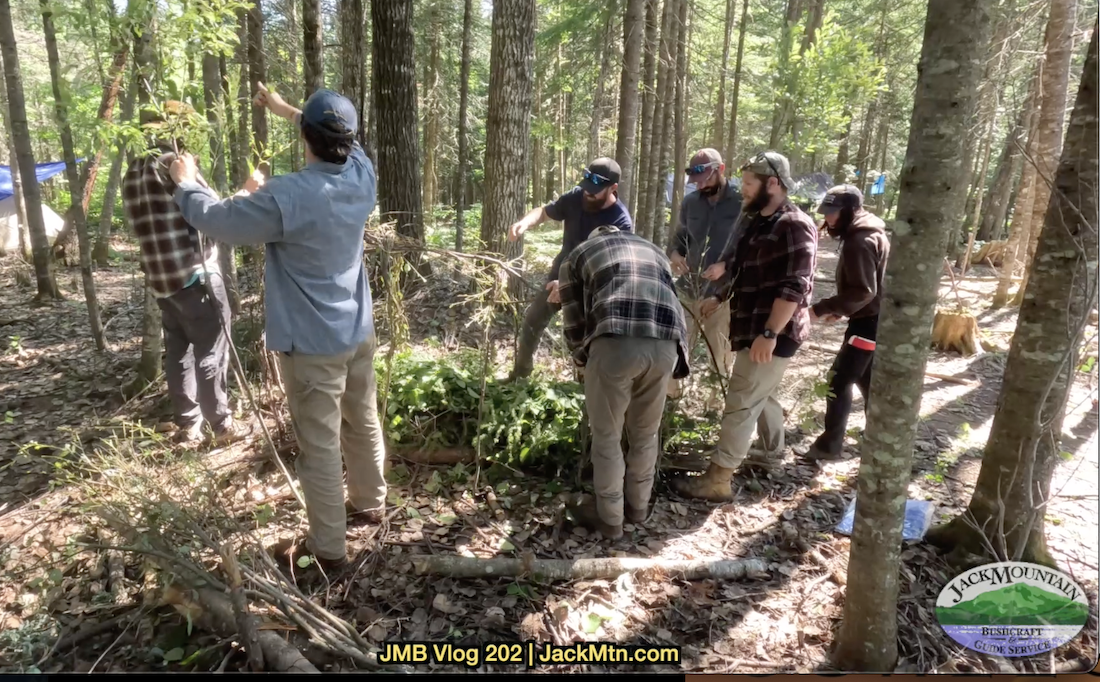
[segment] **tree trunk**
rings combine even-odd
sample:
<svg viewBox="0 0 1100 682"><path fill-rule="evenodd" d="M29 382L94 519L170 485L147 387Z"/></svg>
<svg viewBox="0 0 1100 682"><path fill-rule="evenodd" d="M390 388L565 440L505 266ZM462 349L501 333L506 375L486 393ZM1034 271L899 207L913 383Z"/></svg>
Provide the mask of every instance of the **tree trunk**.
<svg viewBox="0 0 1100 682"><path fill-rule="evenodd" d="M977 240L987 242L996 239L1006 216L1012 188L1012 181L1019 171L1021 157L1020 150L1023 145L1036 100L1038 81L1038 70L1036 70L1036 77L1032 78L1028 96L1020 110L1014 125L1008 132L998 163L996 175L985 202L985 208L977 234Z"/></svg>
<svg viewBox="0 0 1100 682"><path fill-rule="evenodd" d="M525 162L530 133L529 115L532 93L532 69L534 57L536 0L496 0L493 5L490 74L486 128L486 146L484 166L484 195L480 239L491 251L504 252L507 257L514 257L522 253L522 241L506 242L506 232L509 225L523 214L525 205ZM514 294L516 282L510 284Z"/></svg>
<svg viewBox="0 0 1100 682"><path fill-rule="evenodd" d="M867 178L870 162L870 147L872 140L872 131L876 121L875 116L879 100L877 95L868 105L860 130L860 136L855 162L855 170L858 175L854 183L862 191L866 191Z"/></svg>
<svg viewBox="0 0 1100 682"><path fill-rule="evenodd" d="M1037 134L1031 161L1036 167L1037 176L1033 190L1032 217L1028 239L1021 242L1021 248L1026 245L1026 257L1022 252L1018 255L1024 261L1024 279L1014 300L1015 305L1022 304L1048 203L1061 149L1069 82L1069 74L1073 53L1073 34L1077 0L1052 0L1045 36L1045 55L1041 88L1042 93Z"/></svg>
<svg viewBox="0 0 1100 682"><path fill-rule="evenodd" d="M239 174L234 179L234 187L241 187L248 177L252 146L251 137L253 108L249 78L250 72L248 18L247 12L243 9L238 11L238 33L239 43L236 56L239 69L239 78L237 94L238 117L237 124L237 145L234 151Z"/></svg>
<svg viewBox="0 0 1100 682"><path fill-rule="evenodd" d="M742 76L744 49L748 18L748 0L743 0L737 51L734 74L733 94L731 99L728 136L727 136L725 157L727 175L732 176L738 165L736 161L737 149L736 145L738 132L737 125L739 106L739 99Z"/></svg>
<svg viewBox="0 0 1100 682"><path fill-rule="evenodd" d="M901 190L892 249L905 257L893 260L888 268L862 456L858 478L857 502L848 572L862 577L859 590L848 589L834 656L839 670L880 673L892 672L897 660L897 604L903 517L911 473L911 455L920 409L922 387L945 244L966 193L961 183L965 162L958 142L966 133L989 29L990 9L988 0L960 3L950 0L931 0L928 7L906 157L899 183Z"/></svg>
<svg viewBox="0 0 1100 682"><path fill-rule="evenodd" d="M141 354L137 370L137 376L132 389L127 392L132 395L157 380L161 372L162 366L162 319L160 309L150 287L147 274L145 278L142 340Z"/></svg>
<svg viewBox="0 0 1100 682"><path fill-rule="evenodd" d="M303 41L303 66L305 85L305 91L304 98L307 99L316 90L324 88L323 44L323 26L321 16L321 0L303 0L302 9ZM344 24L342 28L346 29L348 25Z"/></svg>
<svg viewBox="0 0 1100 682"><path fill-rule="evenodd" d="M667 120L665 113L671 105L670 99L667 95L671 72L675 66L670 60L673 25L676 15L676 0L664 0L662 9L654 109L652 121L649 161L646 171L646 184L647 190L638 212L638 219L641 223L643 235L655 243L661 243L660 235L661 231L657 216L663 214L667 179L662 173L664 152L666 147L667 136L665 124Z"/></svg>
<svg viewBox="0 0 1100 682"><path fill-rule="evenodd" d="M716 108L713 124L713 128L710 135L710 146L719 151L722 147L725 129L726 81L729 64L730 48L734 17L736 0L726 0L722 58L719 74L719 81Z"/></svg>
<svg viewBox="0 0 1100 682"><path fill-rule="evenodd" d="M666 4L669 8L668 12L667 37L662 33L662 72L666 76L658 92L660 107L660 116L655 122L660 124L659 137L654 143L656 162L654 170L654 191L652 195L652 210L650 219L653 242L658 245L664 244L666 240L665 230L667 226L666 213L667 181L672 154L676 69L676 52L679 41L678 19L680 6L688 0L669 0Z"/></svg>
<svg viewBox="0 0 1100 682"><path fill-rule="evenodd" d="M11 116L8 104L6 87L0 87L0 104L4 128L3 133L9 160L9 165L12 181L13 200L15 204L18 227L19 256L26 262L30 263L32 258L27 226L27 213L24 201L22 184L19 172L19 165L13 140L11 124Z"/></svg>
<svg viewBox="0 0 1100 682"><path fill-rule="evenodd" d="M600 133L604 114L605 84L611 69L611 58L613 54L616 0L611 0L605 9L606 14L604 28L598 51L602 53L593 101L592 112L589 129L589 138L587 148L587 158L591 160L601 156Z"/></svg>
<svg viewBox="0 0 1100 682"><path fill-rule="evenodd" d="M108 182L105 188L104 200L100 215L100 221L97 240L93 247L93 260L98 266L105 267L109 265L110 242L117 196L121 182L123 162L126 156L125 144L119 142L116 146L116 153L108 177ZM120 120L124 122L131 120L133 114L138 85L136 78L131 78L132 82L127 89L121 105Z"/></svg>
<svg viewBox="0 0 1100 682"><path fill-rule="evenodd" d="M16 151L16 159L12 162L19 165L27 216L27 228L30 236L37 287L37 299L41 301L61 298L56 282L42 210L40 187L35 174L35 162L27 117L20 65L12 20L10 0L0 0L0 52L3 62L10 117L11 138Z"/></svg>
<svg viewBox="0 0 1100 682"><path fill-rule="evenodd" d="M257 1L249 11L247 17L249 39L248 42L249 76L245 86L246 100L243 104L251 109L253 138L256 148L252 158L254 167L259 167L262 161L266 161L269 153L268 121L266 108L250 107L252 88L258 82L267 82L264 46L264 18L259 0Z"/></svg>
<svg viewBox="0 0 1100 682"><path fill-rule="evenodd" d="M532 108L532 145L531 178L531 206L541 205L545 197L545 178L544 174L546 165L544 157L544 140L540 130L542 122L542 100L544 75L542 70L539 70L536 59L535 69L536 77Z"/></svg>
<svg viewBox="0 0 1100 682"><path fill-rule="evenodd" d="M843 184L846 182L845 171L845 167L849 162L849 150L852 127L853 115L849 104L845 106L844 115L846 122L845 131L839 145L833 176L835 184Z"/></svg>
<svg viewBox="0 0 1100 682"><path fill-rule="evenodd" d="M413 25L413 0L374 0L371 4L373 36L373 88L377 112L378 176L387 180L379 184L379 204L383 222L396 221L399 233L423 243L424 237L421 184L419 172L418 123Z"/></svg>
<svg viewBox="0 0 1100 682"><path fill-rule="evenodd" d="M1055 180L1057 191L1051 193L1033 265L1007 361L1000 396L972 498L964 515L929 532L928 541L953 550L959 559L971 553L995 561L1025 561L1056 567L1046 545L1044 520L1052 475L1057 464L1063 417L1076 368L1076 355L1097 291L1097 195L1100 185L1097 61L1097 26L1095 22L1076 102L1070 120Z"/></svg>
<svg viewBox="0 0 1100 682"><path fill-rule="evenodd" d="M440 56L442 36L442 23L439 5L435 4L431 10L429 60L425 82L426 91L423 98L427 111L424 126L424 164L422 175L424 179L423 192L423 208L430 213L438 201L438 149L440 132L441 104L440 99Z"/></svg>
<svg viewBox="0 0 1100 682"><path fill-rule="evenodd" d="M639 133L641 137L638 164L637 190L631 197L632 205L629 210L636 222L644 208L646 199L650 192L648 171L651 160L651 147L655 100L654 82L656 77L657 55L657 45L659 26L658 10L660 0L646 0L645 37L642 82L642 109ZM641 236L646 236L646 226L640 223L635 229Z"/></svg>
<svg viewBox="0 0 1100 682"><path fill-rule="evenodd" d="M339 6L341 22L341 47L342 53L341 76L341 91L355 106L358 117L358 138L362 146L367 142L366 132L365 95L365 43L364 33L365 21L363 0L341 0Z"/></svg>
<svg viewBox="0 0 1100 682"><path fill-rule="evenodd" d="M801 99L801 95L796 88L792 90L792 96L786 104L787 108L784 123L790 128L792 153L796 154L796 168L801 166L800 160L802 155L802 149L798 146L802 128L802 122L799 118L797 104ZM815 43L817 34L823 22L825 4L825 0L812 0L812 5L800 47L799 54L800 60ZM792 83L798 83L796 78ZM812 167L808 171L813 172Z"/></svg>
<svg viewBox="0 0 1100 682"><path fill-rule="evenodd" d="M210 154L212 161L211 179L217 191L223 196L229 195L229 186L226 169L225 151L224 120L226 110L219 58L217 54L208 53L203 56L202 67L206 116L210 130ZM219 264L226 288L231 310L234 315L240 314L240 297L237 284L234 249L232 245L218 242Z"/></svg>
<svg viewBox="0 0 1100 682"><path fill-rule="evenodd" d="M461 49L460 84L460 96L458 120L458 140L456 218L455 250L461 252L464 246L465 212L467 201L467 190L469 171L468 126L468 108L471 61L471 47L473 12L473 0L464 0L462 44Z"/></svg>
<svg viewBox="0 0 1100 682"><path fill-rule="evenodd" d="M688 87L687 79L690 72L688 57L694 31L694 18L689 29L688 25L690 9L690 0L680 0L676 63L675 108L675 155L673 173L674 178L669 235L669 243L673 239L679 226L678 219L685 188L685 175L683 171L687 163L686 134L686 94Z"/></svg>
<svg viewBox="0 0 1100 682"><path fill-rule="evenodd" d="M769 149L778 149L785 129L789 110L793 105L793 86L794 80L790 65L794 29L801 13L801 0L787 0L785 19L778 48L778 55L775 79L775 88L777 93L781 93L774 107L772 125L769 141Z"/></svg>
<svg viewBox="0 0 1100 682"><path fill-rule="evenodd" d="M616 159L622 169L619 191L620 199L625 206L630 206L636 193L634 186L636 179L634 168L639 99L639 85L641 56L644 32L644 16L645 0L626 0L624 9L623 30L623 61L620 85L618 126L616 144Z"/></svg>
<svg viewBox="0 0 1100 682"><path fill-rule="evenodd" d="M555 177L557 181L556 193L560 195L565 193L566 185L565 150L566 146L565 135L565 121L567 116L564 86L563 88L564 77L562 71L562 56L563 46L560 39L557 45L555 64L555 81L557 85L555 99L556 103L555 110L556 135L554 149L555 166L556 170Z"/></svg>
<svg viewBox="0 0 1100 682"><path fill-rule="evenodd" d="M92 269L91 243L84 206L83 188L80 181L68 111L63 90L53 13L48 0L41 0L45 43L55 103L55 113L60 130L62 146L66 167L66 177L70 192L70 208L68 212L68 221L75 225L78 241L81 276L91 333L97 349L101 351L105 350L103 329Z"/></svg>
<svg viewBox="0 0 1100 682"><path fill-rule="evenodd" d="M289 59L290 76L291 82L296 82L299 71L299 54L300 50L298 12L296 0L285 0L283 8L288 26L288 33L289 37L287 50ZM290 152L291 158L291 171L298 171L301 166L301 135L293 135ZM231 113L226 121L230 131L233 131ZM231 112L231 107L226 108Z"/></svg>
<svg viewBox="0 0 1100 682"><path fill-rule="evenodd" d="M956 263L956 267L960 269L960 277L964 277L969 267L976 233L976 229L982 208L984 193L981 188L985 185L992 148L994 127L994 120L990 119L988 130L983 143L980 158L980 167L975 179L976 189L975 203L967 221L970 228L966 230L967 242Z"/></svg>

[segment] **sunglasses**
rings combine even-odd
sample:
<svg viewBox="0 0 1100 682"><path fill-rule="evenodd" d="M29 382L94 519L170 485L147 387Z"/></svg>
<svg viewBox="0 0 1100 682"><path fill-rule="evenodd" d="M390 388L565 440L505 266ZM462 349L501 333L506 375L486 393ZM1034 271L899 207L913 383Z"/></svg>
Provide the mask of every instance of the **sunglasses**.
<svg viewBox="0 0 1100 682"><path fill-rule="evenodd" d="M762 161L766 162L776 178L783 184L781 177L781 173L767 156L765 153L761 153L743 165L740 169L742 172L748 169L749 167Z"/></svg>
<svg viewBox="0 0 1100 682"><path fill-rule="evenodd" d="M685 175L698 175L710 168L717 167L721 165L719 162L711 162L709 163L692 166L685 169Z"/></svg>
<svg viewBox="0 0 1100 682"><path fill-rule="evenodd" d="M586 169L583 172L583 178L597 186L608 185L615 184L612 180L604 176L598 174Z"/></svg>

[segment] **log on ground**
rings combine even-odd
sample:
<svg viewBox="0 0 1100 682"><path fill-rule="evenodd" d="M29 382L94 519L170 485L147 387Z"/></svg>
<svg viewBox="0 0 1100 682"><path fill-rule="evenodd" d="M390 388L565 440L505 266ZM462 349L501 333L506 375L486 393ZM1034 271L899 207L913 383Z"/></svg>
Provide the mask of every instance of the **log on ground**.
<svg viewBox="0 0 1100 682"><path fill-rule="evenodd" d="M708 579L722 579L735 580L767 576L767 562L757 559L725 560L687 560L624 558L598 558L567 560L521 559L511 558L482 558L445 555L433 555L412 558L417 575L437 575L458 578L520 577L527 576L555 580L580 580L613 579L628 573L653 572L668 575L677 575L689 580Z"/></svg>

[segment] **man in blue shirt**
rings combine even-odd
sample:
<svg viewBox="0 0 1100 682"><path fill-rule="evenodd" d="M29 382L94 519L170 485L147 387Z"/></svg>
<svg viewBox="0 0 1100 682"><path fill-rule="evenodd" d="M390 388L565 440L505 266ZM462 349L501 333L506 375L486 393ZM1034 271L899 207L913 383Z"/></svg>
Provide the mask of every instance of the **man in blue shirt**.
<svg viewBox="0 0 1100 682"><path fill-rule="evenodd" d="M544 292L539 293L526 312L513 369L507 381L529 376L533 370L534 356L540 338L554 316L561 308L558 286L558 273L563 262L576 247L585 241L596 228L606 225L612 225L625 232L633 232L633 224L626 206L619 200L617 190L621 172L619 164L612 158L598 158L588 166L579 185L547 205L538 207L510 227L508 239L515 242L528 230L548 220L564 222L562 249L554 259Z"/></svg>
<svg viewBox="0 0 1100 682"><path fill-rule="evenodd" d="M194 158L188 155L172 164L171 173L179 186L174 197L188 223L210 237L229 244L266 244L265 283L266 346L281 354L281 369L301 453L296 465L307 508L309 528L304 548L296 540L274 550L281 559L296 561L295 554L311 554L325 571L340 569L348 564L345 539L347 520L343 489L343 461L347 464L350 507L374 522L381 521L386 496L383 435L378 415L373 360L376 347L371 294L363 260L364 227L376 203L376 177L373 165L355 138L358 116L349 99L329 90L317 90L299 111L260 84L256 104L298 125L305 143L307 167L298 172L272 178L254 191L223 200L198 183Z"/></svg>

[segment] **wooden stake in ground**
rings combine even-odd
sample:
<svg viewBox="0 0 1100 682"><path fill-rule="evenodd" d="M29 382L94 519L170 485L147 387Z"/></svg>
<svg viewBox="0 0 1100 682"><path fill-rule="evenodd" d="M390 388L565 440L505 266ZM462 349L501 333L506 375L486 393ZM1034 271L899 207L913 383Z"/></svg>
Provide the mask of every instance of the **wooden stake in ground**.
<svg viewBox="0 0 1100 682"><path fill-rule="evenodd" d="M966 357L972 356L982 350L979 338L979 331L976 318L969 312L963 310L937 311L935 315L932 334L932 347L947 352L956 352Z"/></svg>
<svg viewBox="0 0 1100 682"><path fill-rule="evenodd" d="M479 578L528 576L553 580L579 580L612 579L626 573L653 572L669 575L679 575L688 580L711 579L739 580L752 577L767 575L767 563L758 559L728 560L672 560L629 558L602 558L567 560L545 560L528 557L519 559L505 558L486 559L449 555L431 555L412 558L417 575L438 575L457 578Z"/></svg>

